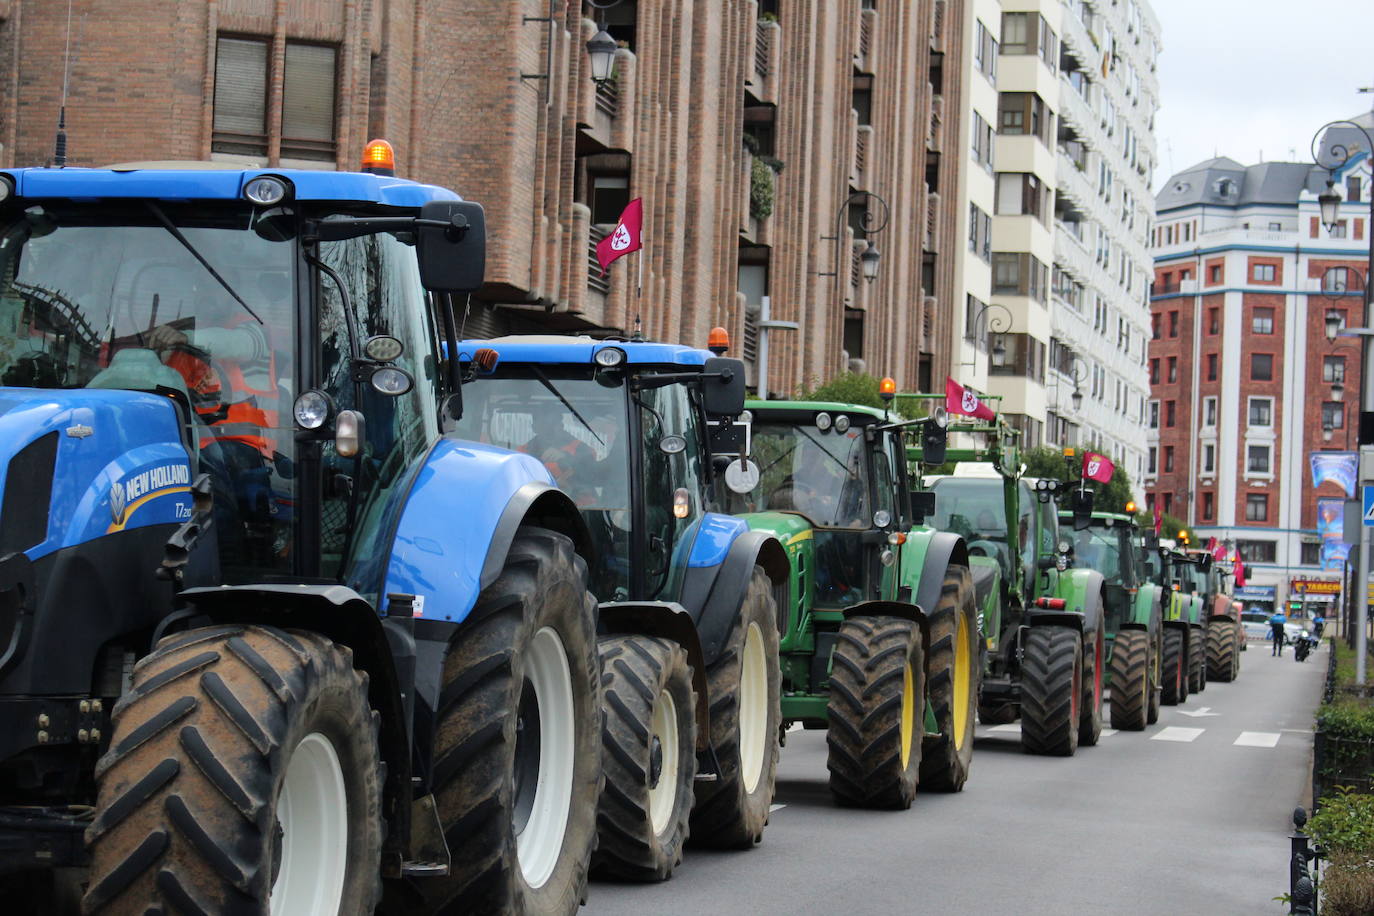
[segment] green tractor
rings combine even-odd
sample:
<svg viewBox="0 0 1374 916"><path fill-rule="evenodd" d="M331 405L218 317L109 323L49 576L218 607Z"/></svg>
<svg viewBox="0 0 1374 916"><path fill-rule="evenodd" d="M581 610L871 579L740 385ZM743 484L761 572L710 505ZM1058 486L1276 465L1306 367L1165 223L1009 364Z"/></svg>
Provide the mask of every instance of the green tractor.
<svg viewBox="0 0 1374 916"><path fill-rule="evenodd" d="M981 639L965 540L921 524L923 495L914 492L903 449L906 434L920 432L933 448L942 446L944 414L909 422L891 421L885 411L860 405L824 402L749 401L752 461L747 479L736 481L733 507L754 531L771 533L786 549L792 572L784 610L780 615L783 725L828 730L829 786L838 803L859 807L907 809L917 789L958 792L968 778L972 755Z"/></svg>
<svg viewBox="0 0 1374 916"><path fill-rule="evenodd" d="M1234 681L1239 673L1239 652L1245 649L1244 633L1240 621L1241 605L1227 591L1226 571L1207 551L1188 551L1192 559L1190 580L1192 592L1201 598L1206 621L1205 660L1205 679L1226 682Z"/></svg>
<svg viewBox="0 0 1374 916"><path fill-rule="evenodd" d="M1166 705L1177 705L1185 701L1189 695L1205 689L1207 672L1206 653L1208 617L1202 596L1193 592L1193 572L1201 561L1169 544L1151 538L1146 540L1145 552L1149 558L1151 577L1163 590L1163 644L1161 656L1161 702Z"/></svg>
<svg viewBox="0 0 1374 916"><path fill-rule="evenodd" d="M1151 581L1149 568L1145 564L1134 519L1130 514L1093 512L1088 524L1074 532L1073 562L1078 566L1099 571L1104 579L1104 623L1107 654L1107 685L1110 690L1110 726L1120 730L1141 730L1158 720L1161 692L1161 660L1164 638L1163 615L1164 591L1157 582ZM1073 513L1060 512L1060 523L1073 526Z"/></svg>
<svg viewBox="0 0 1374 916"><path fill-rule="evenodd" d="M1103 577L1095 570L1068 568L1069 542L1060 538L1056 497L1063 485L1057 480L1023 478L1016 431L1002 420L949 423L949 430L985 444L980 447L948 449L939 458L955 462L952 473L925 477L934 492L934 527L965 539L986 646L978 715L983 724L1009 723L1020 716L1022 748L1029 753L1069 756L1081 745L1096 745L1101 733L1106 657ZM913 465L930 460L921 447L913 445L907 451ZM1090 512L1090 502L1074 506L1079 515ZM925 399L931 396L907 395L907 399Z"/></svg>

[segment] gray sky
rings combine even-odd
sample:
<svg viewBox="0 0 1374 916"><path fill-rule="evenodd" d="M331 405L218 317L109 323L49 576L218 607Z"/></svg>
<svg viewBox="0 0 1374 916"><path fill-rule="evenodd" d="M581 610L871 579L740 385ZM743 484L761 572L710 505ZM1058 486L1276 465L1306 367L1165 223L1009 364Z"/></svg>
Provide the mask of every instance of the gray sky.
<svg viewBox="0 0 1374 916"><path fill-rule="evenodd" d="M1374 0L1148 0L1161 24L1162 52L1159 57L1160 109L1155 121L1159 164L1153 176L1156 192L1170 175L1215 155L1228 156L1246 165L1262 161L1311 161L1311 136L1324 123L1374 109L1374 94L1357 94L1357 87L1374 86L1374 55L1368 48L1374 32Z"/></svg>

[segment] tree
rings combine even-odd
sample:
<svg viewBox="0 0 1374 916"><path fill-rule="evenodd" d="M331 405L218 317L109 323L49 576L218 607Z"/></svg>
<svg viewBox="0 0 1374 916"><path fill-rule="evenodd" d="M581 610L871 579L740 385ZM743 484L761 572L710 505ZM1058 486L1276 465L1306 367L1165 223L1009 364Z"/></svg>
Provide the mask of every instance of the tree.
<svg viewBox="0 0 1374 916"><path fill-rule="evenodd" d="M879 393L880 379L864 373L846 372L838 375L809 391L801 390L797 397L802 400L823 401L850 404L858 404L882 409L885 405Z"/></svg>

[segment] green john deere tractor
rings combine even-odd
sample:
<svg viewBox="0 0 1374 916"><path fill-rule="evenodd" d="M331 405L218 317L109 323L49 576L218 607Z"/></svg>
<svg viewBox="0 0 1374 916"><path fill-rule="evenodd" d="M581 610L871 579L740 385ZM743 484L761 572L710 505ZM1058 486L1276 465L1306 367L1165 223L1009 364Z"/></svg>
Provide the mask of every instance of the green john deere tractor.
<svg viewBox="0 0 1374 916"><path fill-rule="evenodd" d="M973 448L949 449L940 458L957 462L951 474L926 477L934 493L934 527L961 536L968 544L970 567L986 645L978 717L986 724L1008 723L1020 716L1022 748L1030 753L1068 756L1081 745L1095 745L1100 737L1106 656L1103 577L1095 570L1068 568L1069 541L1060 539L1056 495L1062 487L1059 481L1022 478L1017 432L1002 420L950 422L948 430L985 444ZM908 447L908 458L914 465L927 459L920 446ZM1090 503L1074 507L1084 515ZM905 399L920 400L930 396L906 395Z"/></svg>
<svg viewBox="0 0 1374 916"><path fill-rule="evenodd" d="M921 525L905 460L903 435L919 432L935 447L943 441L943 415L909 422L892 422L883 410L841 403L750 401L753 464L748 479L736 482L734 508L755 531L771 533L784 545L793 573L780 616L783 723L828 730L830 788L838 803L862 807L907 808L919 783L926 790L959 791L968 777L973 748L980 640L966 545L962 538Z"/></svg>
<svg viewBox="0 0 1374 916"><path fill-rule="evenodd" d="M1104 622L1108 664L1107 685L1110 689L1111 727L1121 730L1141 730L1158 720L1161 688L1160 682L1163 641L1163 588L1150 579L1149 570L1144 564L1135 522L1129 514L1093 512L1088 524L1074 533L1073 561L1076 566L1101 572L1104 580ZM1073 513L1060 512L1060 523L1073 526Z"/></svg>
<svg viewBox="0 0 1374 916"><path fill-rule="evenodd" d="M1177 705L1185 701L1191 693L1206 689L1206 665L1207 617L1202 596L1193 593L1192 574L1198 561L1188 554L1154 539L1147 539L1146 546L1152 578L1163 590L1163 622L1164 628L1161 657L1161 702L1166 705Z"/></svg>

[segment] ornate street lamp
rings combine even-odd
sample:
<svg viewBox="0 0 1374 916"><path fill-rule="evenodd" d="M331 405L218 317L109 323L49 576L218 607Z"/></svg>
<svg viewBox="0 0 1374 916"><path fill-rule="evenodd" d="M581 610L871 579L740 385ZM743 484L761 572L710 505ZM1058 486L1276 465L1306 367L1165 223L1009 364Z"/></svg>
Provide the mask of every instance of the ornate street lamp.
<svg viewBox="0 0 1374 916"><path fill-rule="evenodd" d="M603 83L610 79L614 70L617 43L603 27L587 42L586 47L590 59L592 76L593 80L598 83Z"/></svg>

